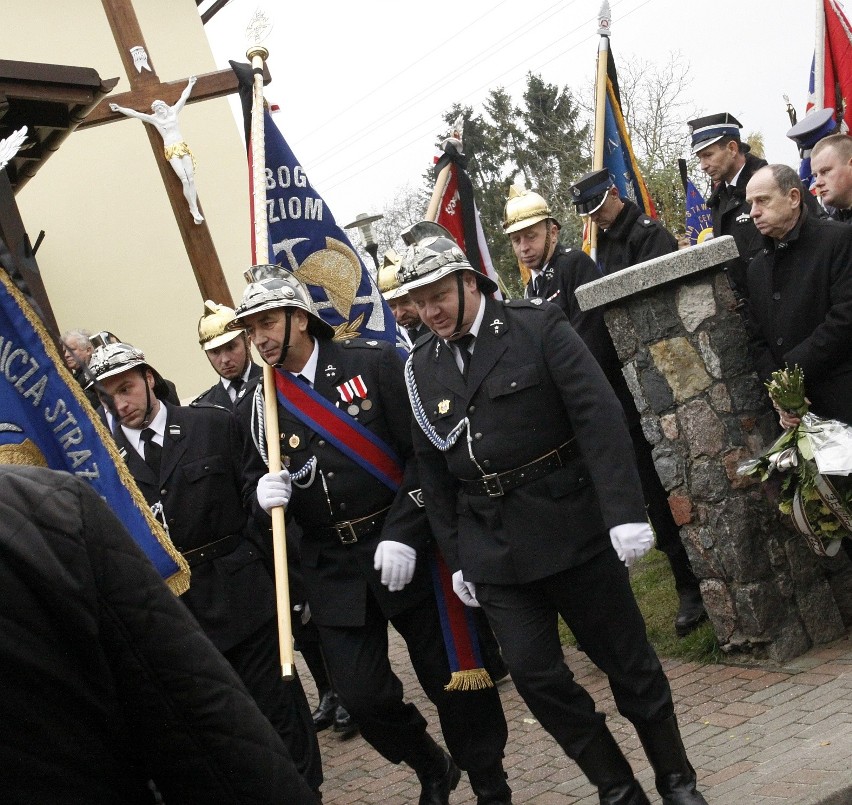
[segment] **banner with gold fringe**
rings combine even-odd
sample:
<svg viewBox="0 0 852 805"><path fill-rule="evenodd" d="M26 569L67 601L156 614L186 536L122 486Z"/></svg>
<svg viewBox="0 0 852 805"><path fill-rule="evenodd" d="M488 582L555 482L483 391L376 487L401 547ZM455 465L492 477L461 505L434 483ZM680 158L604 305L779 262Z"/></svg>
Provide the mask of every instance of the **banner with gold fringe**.
<svg viewBox="0 0 852 805"><path fill-rule="evenodd" d="M33 309L5 271L0 268L0 430L0 462L8 464L28 464L66 471L89 482L110 506L174 592L179 595L189 588L189 566L172 544L162 525L154 517L119 454L111 436L64 363L49 335Z"/></svg>

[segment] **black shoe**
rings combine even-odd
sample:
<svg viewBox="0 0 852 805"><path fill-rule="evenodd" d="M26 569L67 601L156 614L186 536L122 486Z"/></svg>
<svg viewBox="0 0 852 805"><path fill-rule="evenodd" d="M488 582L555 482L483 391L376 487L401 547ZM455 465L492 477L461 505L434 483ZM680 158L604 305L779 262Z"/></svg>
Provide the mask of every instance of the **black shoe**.
<svg viewBox="0 0 852 805"><path fill-rule="evenodd" d="M631 767L608 728L603 727L591 740L575 760L590 782L597 787L600 805L650 805L648 798L633 775Z"/></svg>
<svg viewBox="0 0 852 805"><path fill-rule="evenodd" d="M355 735L358 731L358 727L353 718L343 706L339 704L335 710L333 721L333 732L340 734L341 739L347 739Z"/></svg>
<svg viewBox="0 0 852 805"><path fill-rule="evenodd" d="M506 781L507 775L499 761L489 766L481 769L468 769L468 775L471 787L477 798L477 805L512 805L511 790Z"/></svg>
<svg viewBox="0 0 852 805"><path fill-rule="evenodd" d="M418 805L449 805L449 794L457 787L462 773L449 755L442 750L443 757L441 763L441 767L430 773L417 772L421 785L421 792Z"/></svg>
<svg viewBox="0 0 852 805"><path fill-rule="evenodd" d="M699 588L684 590L680 595L680 602L675 624L676 634L680 637L686 637L708 618L701 596Z"/></svg>
<svg viewBox="0 0 852 805"><path fill-rule="evenodd" d="M313 723L317 732L322 731L333 725L336 710L338 706L338 701L337 696L333 690L329 690L322 694L318 705L312 714Z"/></svg>
<svg viewBox="0 0 852 805"><path fill-rule="evenodd" d="M666 720L659 722L634 722L635 728L655 774L655 783L664 805L707 805L706 800L697 788L696 774L687 756L678 727L676 718L673 714Z"/></svg>

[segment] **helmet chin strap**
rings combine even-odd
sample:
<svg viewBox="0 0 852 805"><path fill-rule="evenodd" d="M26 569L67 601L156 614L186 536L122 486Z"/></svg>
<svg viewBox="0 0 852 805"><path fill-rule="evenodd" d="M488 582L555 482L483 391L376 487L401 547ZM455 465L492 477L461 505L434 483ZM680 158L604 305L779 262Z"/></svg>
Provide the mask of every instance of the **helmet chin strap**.
<svg viewBox="0 0 852 805"><path fill-rule="evenodd" d="M150 424L153 405L151 398L151 389L147 381L147 372L143 367L141 370L146 390L146 411L141 425L143 429Z"/></svg>
<svg viewBox="0 0 852 805"><path fill-rule="evenodd" d="M290 341L293 309L288 307L284 308L285 316L285 331L280 354L274 366L282 366L286 359L287 353L291 346Z"/></svg>
<svg viewBox="0 0 852 805"><path fill-rule="evenodd" d="M465 303L463 289L463 271L457 271L456 275L458 299L458 313L453 333L446 340L452 340L460 335L464 317Z"/></svg>
<svg viewBox="0 0 852 805"><path fill-rule="evenodd" d="M541 271L547 263L552 243L552 227L548 224L546 227L546 235L544 245L543 253L536 270ZM549 219L547 219L546 224Z"/></svg>

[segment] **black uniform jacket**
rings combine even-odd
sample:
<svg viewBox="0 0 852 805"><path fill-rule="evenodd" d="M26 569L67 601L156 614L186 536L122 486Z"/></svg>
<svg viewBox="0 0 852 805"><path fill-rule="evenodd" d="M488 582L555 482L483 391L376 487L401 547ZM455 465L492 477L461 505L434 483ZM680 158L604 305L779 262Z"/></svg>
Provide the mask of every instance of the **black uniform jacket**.
<svg viewBox="0 0 852 805"><path fill-rule="evenodd" d="M585 311L580 310L576 297L576 289L582 285L600 278L601 274L593 260L581 250L573 249L558 244L551 258L543 271L544 281L538 297L557 305L565 314L571 325L597 360L623 406L631 427L639 426L639 417L632 397L621 370L621 365L604 320L602 306ZM527 285L526 294L529 299L534 296L532 279Z"/></svg>
<svg viewBox="0 0 852 805"><path fill-rule="evenodd" d="M650 259L677 251L677 242L673 235L658 221L645 214L630 199L623 199L624 207L608 229L599 231L597 245L597 259L603 273L608 275Z"/></svg>
<svg viewBox="0 0 852 805"><path fill-rule="evenodd" d="M803 369L806 392L815 414L852 423L852 227L832 220L815 218L804 208L798 223L781 244L765 237L763 250L753 258L748 270L751 342L758 371L762 379L768 380L772 371L797 364Z"/></svg>
<svg viewBox="0 0 852 805"><path fill-rule="evenodd" d="M750 205L745 200L746 186L756 171L768 164L766 161L747 153L745 164L734 186L728 188L719 183L714 189L707 201L707 205L712 214L714 236L727 235L733 236L740 256L728 262L727 267L730 282L738 295L743 296L747 293L746 269L753 256L763 248L763 237L757 229L750 216Z"/></svg>
<svg viewBox="0 0 852 805"><path fill-rule="evenodd" d="M236 422L228 412L212 407L176 407L166 404L167 420L159 479L127 440L121 427L116 427L115 438L130 471L148 503L162 502L172 541L179 551L186 553L231 535L236 536L224 554L192 566L190 589L181 597L219 650L225 651L243 640L267 622L274 612L275 601L272 580L262 562L259 548L245 536L246 516L241 499L241 462L242 445Z"/></svg>
<svg viewBox="0 0 852 805"><path fill-rule="evenodd" d="M254 389L262 376L262 368L256 364L251 363L248 379L239 392L233 404L228 393L220 379L217 383L194 399L190 404L194 406L205 405L219 406L228 410L233 410L251 400Z"/></svg>
<svg viewBox="0 0 852 805"><path fill-rule="evenodd" d="M419 483L411 446L411 415L403 379L403 364L394 346L384 341L353 339L341 343L320 339L314 390L346 412L351 405L343 401L336 387L360 375L366 390L366 398L353 400L354 419L388 445L405 466L402 486L395 492L279 405L278 411L282 458L287 456L291 473L300 470L314 455L318 461L315 475L307 488L295 483L287 514L296 520L303 532L300 547L300 559L312 615L318 624L332 626L363 626L368 589L372 593L386 617L392 617L431 594L431 581L424 549L431 538L425 514L415 501ZM418 552L414 579L402 591L390 593L381 583L380 575L373 567L375 549L381 540L394 540L414 547ZM327 533L329 525L363 518L387 510L382 527L346 546L336 533ZM246 504L256 506L256 484L267 470L253 443L248 443L245 457L246 481L244 492Z"/></svg>
<svg viewBox="0 0 852 805"><path fill-rule="evenodd" d="M557 307L528 301L500 302L488 299L466 380L461 376L448 345L435 336L418 342L412 356L416 385L426 418L443 439L466 416L469 420L469 442L465 433L446 454L433 447L416 422L413 429L426 509L435 534L451 567L463 569L467 581L506 584L526 583L579 564L610 546L607 529L621 523L646 521L645 508L623 410L594 357ZM521 485L500 497L471 496L460 490L459 480L512 470L537 459L569 441L577 449L577 456L543 478Z"/></svg>
<svg viewBox="0 0 852 805"><path fill-rule="evenodd" d="M0 466L0 621L4 638L0 643L0 784L3 803L81 803L107 805L152 802L147 780L152 777L168 802L203 805L211 803L310 803L316 801L294 767L290 755L229 664L213 646L106 505L86 483L64 473L34 467Z"/></svg>

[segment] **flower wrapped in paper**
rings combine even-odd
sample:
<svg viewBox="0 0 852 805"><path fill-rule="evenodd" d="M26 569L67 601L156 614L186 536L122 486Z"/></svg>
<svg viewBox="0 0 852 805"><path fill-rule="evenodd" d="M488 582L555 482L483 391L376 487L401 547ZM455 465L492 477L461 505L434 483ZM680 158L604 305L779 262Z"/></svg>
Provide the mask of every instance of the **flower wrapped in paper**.
<svg viewBox="0 0 852 805"><path fill-rule="evenodd" d="M775 471L783 475L779 505L780 511L791 518L794 525L814 552L822 556L833 556L839 551L843 537L852 539L852 427L836 420L824 419L809 412L802 373L798 366L773 373L772 380L766 385L771 398L778 408L797 415L802 419L797 426L786 430L778 440L759 456L740 465L738 474L758 477L765 482Z"/></svg>

